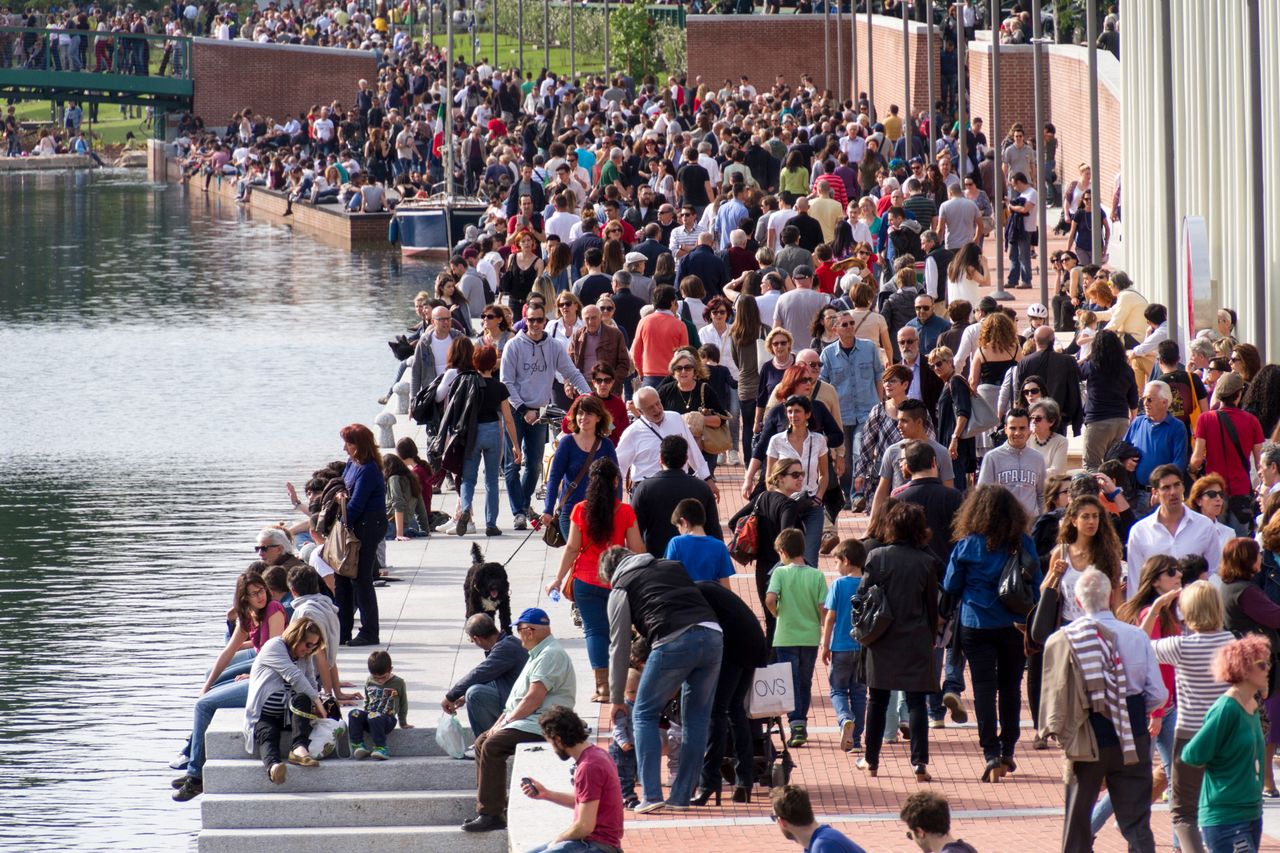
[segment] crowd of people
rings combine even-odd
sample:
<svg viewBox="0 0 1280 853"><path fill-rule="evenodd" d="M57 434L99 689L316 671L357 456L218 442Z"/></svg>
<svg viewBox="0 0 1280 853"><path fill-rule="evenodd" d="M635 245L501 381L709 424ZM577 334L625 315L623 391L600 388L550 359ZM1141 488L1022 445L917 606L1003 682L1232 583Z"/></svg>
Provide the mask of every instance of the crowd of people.
<svg viewBox="0 0 1280 853"><path fill-rule="evenodd" d="M1240 337L1230 308L1193 336L1170 337L1169 310L1091 249L1089 175L1058 188L1049 145L1016 126L989 142L978 119L960 129L937 109L916 117L891 106L879 119L864 98L839 103L804 78L757 89L747 75L720 88L679 79L567 78L459 63L446 110L439 108L440 53L403 43L347 106L336 101L279 123L245 110L219 138L190 132L191 172L286 188L300 201L386 202L368 186L424 193L442 176L440 113L455 123L457 181L487 193L491 207L459 243L431 290L419 293L392 386L408 374L413 413L428 438L382 457L365 427L344 430L349 462L315 479L304 535L322 538L341 522L362 544L355 577L336 579L335 631L322 644L378 644L378 546L387 536L478 534L476 488L485 463L484 536L497 537L500 478L516 531L538 528L564 549L546 594L574 600L596 691L614 725L609 751L597 750L573 708L577 677L544 609L525 607L506 636L485 613L470 617L465 630L487 659L447 691L441 708L470 715L478 807L468 832L505 827L508 759L519 743L544 740L579 764L572 795L524 779L522 793L575 807L575 821L551 850L573 841L620 847L625 807L641 814L719 802L722 758L736 766L732 799L748 802L755 788L745 696L757 666L786 663L797 695L785 731L790 749L805 749L817 661L826 665L843 749L869 778L879 774L884 744L905 737L915 780L931 782L929 731L976 716L981 784L1017 778L1024 694L1034 727L1031 749L1059 749L1069 764L1062 849L1085 850L1112 814L1132 850L1154 849L1150 806L1166 786L1181 849L1259 850L1263 797L1278 796L1272 768L1280 700L1270 689L1280 634L1279 368ZM995 204L1009 214L1010 288L1029 287L1034 262L1052 264L1054 299L1015 313L995 301L985 248ZM277 624L266 579L236 595L242 609L206 698L237 654L256 649L255 671ZM779 828L811 849L858 849L815 823L804 794L782 786L772 793ZM1031 258L1036 206L1060 196L1068 249ZM726 586L735 572L726 539L755 578L756 601L747 603ZM916 841L948 835L935 803L917 803ZM310 698L324 685L349 702L332 664L289 691ZM431 497L449 477L460 492L457 512L432 518ZM725 519L722 492L741 464L743 510ZM994 146L1003 147L1007 197L994 197ZM197 735L181 793L200 792ZM839 522L866 512L864 537L841 536ZM303 582L317 569L315 551L286 578ZM830 583L817 564L831 553L840 576ZM1102 221L1120 218L1114 197Z"/></svg>

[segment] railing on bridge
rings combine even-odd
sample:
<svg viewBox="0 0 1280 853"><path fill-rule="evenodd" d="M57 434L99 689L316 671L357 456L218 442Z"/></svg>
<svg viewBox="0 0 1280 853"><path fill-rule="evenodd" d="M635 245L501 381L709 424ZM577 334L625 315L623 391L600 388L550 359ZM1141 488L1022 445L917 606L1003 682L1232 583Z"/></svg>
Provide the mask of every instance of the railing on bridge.
<svg viewBox="0 0 1280 853"><path fill-rule="evenodd" d="M87 30L32 28L0 28L0 69L190 79L191 75L191 39L187 37Z"/></svg>

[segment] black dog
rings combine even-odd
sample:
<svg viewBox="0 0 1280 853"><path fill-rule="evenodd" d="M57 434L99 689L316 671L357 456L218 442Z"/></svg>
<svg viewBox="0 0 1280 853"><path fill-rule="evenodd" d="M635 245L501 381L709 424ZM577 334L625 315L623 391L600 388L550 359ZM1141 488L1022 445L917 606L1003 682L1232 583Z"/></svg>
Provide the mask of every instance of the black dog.
<svg viewBox="0 0 1280 853"><path fill-rule="evenodd" d="M473 564L468 571L464 584L464 598L467 618L482 612L492 615L504 633L511 634L511 608L508 576L503 566L495 562L485 562L483 554L477 544L472 545Z"/></svg>

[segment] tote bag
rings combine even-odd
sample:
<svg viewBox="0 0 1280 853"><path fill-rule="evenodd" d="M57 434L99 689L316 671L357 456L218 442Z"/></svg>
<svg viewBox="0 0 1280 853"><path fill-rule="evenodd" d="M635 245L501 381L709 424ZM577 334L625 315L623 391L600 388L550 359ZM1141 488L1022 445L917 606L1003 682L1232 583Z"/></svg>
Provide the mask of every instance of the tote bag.
<svg viewBox="0 0 1280 853"><path fill-rule="evenodd" d="M755 719L775 717L790 713L795 707L794 689L791 664L784 662L756 668L748 700L748 717Z"/></svg>

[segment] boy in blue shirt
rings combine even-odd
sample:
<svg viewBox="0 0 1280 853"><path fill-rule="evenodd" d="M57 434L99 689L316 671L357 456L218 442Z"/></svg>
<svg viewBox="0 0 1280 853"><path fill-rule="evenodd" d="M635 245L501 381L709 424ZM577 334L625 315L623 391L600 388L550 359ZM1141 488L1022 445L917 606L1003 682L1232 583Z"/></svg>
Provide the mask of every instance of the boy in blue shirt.
<svg viewBox="0 0 1280 853"><path fill-rule="evenodd" d="M830 585L825 603L826 613L820 650L822 660L829 668L830 697L841 731L840 749L850 753L862 752L861 740L865 722L866 685L855 678L856 659L861 650L860 644L851 637L852 619L851 601L861 582L867 552L861 542L852 538L841 541L833 551L841 577Z"/></svg>
<svg viewBox="0 0 1280 853"><path fill-rule="evenodd" d="M677 504L670 520L680 533L669 541L664 554L664 559L680 561L695 583L699 581L717 581L727 588L730 579L735 573L728 549L722 541L706 534L704 528L706 518L705 509L699 500L687 497Z"/></svg>

